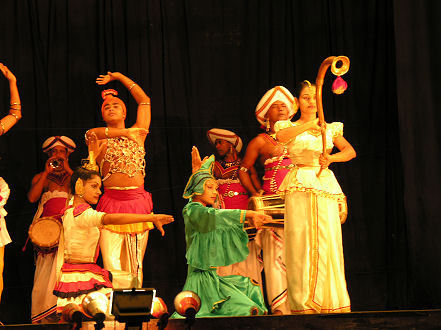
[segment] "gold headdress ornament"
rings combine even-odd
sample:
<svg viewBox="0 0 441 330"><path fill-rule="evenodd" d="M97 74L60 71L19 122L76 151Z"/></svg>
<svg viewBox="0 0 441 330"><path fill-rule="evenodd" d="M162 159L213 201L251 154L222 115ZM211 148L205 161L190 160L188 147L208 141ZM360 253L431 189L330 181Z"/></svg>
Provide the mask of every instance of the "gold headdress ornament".
<svg viewBox="0 0 441 330"><path fill-rule="evenodd" d="M82 162L82 168L91 171L99 172L99 167L96 163L96 159L94 155L94 151L93 150L89 150L89 156L87 159L83 159Z"/></svg>
<svg viewBox="0 0 441 330"><path fill-rule="evenodd" d="M92 171L99 172L99 168L97 164L96 163L96 158L94 154L95 154L91 147L91 144L89 144L89 157L86 159L82 159L81 161L82 165L81 167L87 170ZM75 195L79 195L81 198L84 193L84 183L82 179L78 178L75 184Z"/></svg>
<svg viewBox="0 0 441 330"><path fill-rule="evenodd" d="M75 192L74 190L75 195L80 195L78 196L82 197L84 193L84 183L82 179L80 178L79 177L76 181L75 186Z"/></svg>
<svg viewBox="0 0 441 330"><path fill-rule="evenodd" d="M310 89L312 86L312 84L307 80L302 81L307 84Z"/></svg>

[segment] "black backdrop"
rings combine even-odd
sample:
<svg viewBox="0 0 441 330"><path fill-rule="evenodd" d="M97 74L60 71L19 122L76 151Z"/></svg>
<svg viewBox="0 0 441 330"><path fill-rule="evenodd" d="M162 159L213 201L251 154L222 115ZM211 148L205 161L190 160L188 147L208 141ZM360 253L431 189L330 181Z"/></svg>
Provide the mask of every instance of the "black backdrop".
<svg viewBox="0 0 441 330"><path fill-rule="evenodd" d="M162 239L157 231L151 233L144 264L144 287L155 287L171 309L173 298L182 287L186 274L184 231L181 210L185 202L181 197L190 169L190 149L196 144L204 155L212 152L205 136L206 129L217 127L233 130L241 136L245 144L261 131L254 115L255 106L266 91L277 84L293 90L296 82L306 79L314 81L321 62L329 55L347 55L351 61L350 71L344 77L350 86L343 96L334 96L329 92L332 81L329 73L325 81L324 104L326 121L342 121L345 125L344 135L357 150L357 158L351 162L331 165L348 199L349 217L343 228L346 274L353 310L373 310L441 307L439 232L441 228L439 215L441 174L438 168L440 138L438 131L440 101L436 96L441 35L437 18L441 4L433 1L390 0L234 1L217 0L165 1L84 0L68 1L40 0L6 0L1 3L0 40L0 61L8 65L17 77L23 108L23 120L0 140L3 175L13 192L6 206L8 229L13 240L5 249L5 287L0 308L0 320L4 323L30 322L30 296L34 272L32 248L22 251L36 206L27 202L26 195L32 176L42 170L46 156L41 152L41 143L50 135L68 135L79 145L70 162L73 167L87 154L82 135L89 128L103 125L100 116L101 88L95 84L96 76L109 70L122 72L142 86L152 100L152 124L146 145L147 155L146 189L153 193L154 211L174 214L176 221L166 227L166 236ZM128 104L127 125L135 121L135 105L118 83L112 83ZM2 113L6 114L9 95L7 80L0 78L0 102Z"/></svg>

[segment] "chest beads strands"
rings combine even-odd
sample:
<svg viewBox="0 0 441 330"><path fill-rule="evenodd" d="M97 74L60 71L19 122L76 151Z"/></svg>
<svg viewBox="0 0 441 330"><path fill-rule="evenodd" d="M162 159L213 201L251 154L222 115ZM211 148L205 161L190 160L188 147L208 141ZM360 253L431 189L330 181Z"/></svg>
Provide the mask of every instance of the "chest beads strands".
<svg viewBox="0 0 441 330"><path fill-rule="evenodd" d="M226 191L223 194L223 196L227 197L227 196L231 198L235 196L240 194L238 192L230 191L229 188L230 190L231 181L236 179L239 168L237 168L231 177L231 178L228 179L229 181L227 185ZM233 161L235 162L226 163L228 162L223 162L221 163L222 167L226 168L229 168L233 166L239 165L239 161Z"/></svg>

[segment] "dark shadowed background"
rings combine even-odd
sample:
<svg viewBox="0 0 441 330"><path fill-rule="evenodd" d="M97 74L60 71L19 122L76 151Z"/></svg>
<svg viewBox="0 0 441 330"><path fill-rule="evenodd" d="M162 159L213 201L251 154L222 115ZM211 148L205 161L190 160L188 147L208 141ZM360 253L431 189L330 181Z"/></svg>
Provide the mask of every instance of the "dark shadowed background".
<svg viewBox="0 0 441 330"><path fill-rule="evenodd" d="M102 87L95 85L95 77L108 71L119 71L130 77L144 89L152 100L152 123L146 144L147 158L146 189L153 194L154 211L174 214L176 221L167 227L164 239L157 231L151 233L144 263L144 287L155 287L171 309L174 297L181 289L186 277L185 243L181 210L185 203L181 196L190 171L191 145L197 145L203 155L213 152L205 136L206 131L213 127L229 129L240 135L246 144L261 131L254 115L255 107L265 92L276 85L282 85L293 91L297 82L306 79L314 81L321 62L330 55L347 55L352 67L344 77L350 86L344 95L337 96L330 94L331 74L325 79L323 104L326 120L344 122L344 135L357 151L357 158L348 163L333 164L332 168L348 198L349 216L343 227L346 275L353 311L441 307L440 257L441 207L440 134L439 63L441 53L440 2L401 0L285 0L189 0L100 0L55 1L51 0L3 0L1 4L0 37L0 60L17 76L24 117L10 132L0 138L1 174L9 184L12 192L6 207L8 231L14 241L5 248L4 290L0 307L0 319L4 324L30 322L30 300L34 269L32 246L22 251L36 206L27 201L26 194L33 176L42 170L46 157L41 150L41 143L50 135L68 135L78 144L78 150L71 155L70 163L73 168L86 156L84 133L89 128L103 125L100 112ZM119 83L111 83L128 105L127 126L135 122L136 105ZM9 92L7 80L0 76L0 116L8 112Z"/></svg>

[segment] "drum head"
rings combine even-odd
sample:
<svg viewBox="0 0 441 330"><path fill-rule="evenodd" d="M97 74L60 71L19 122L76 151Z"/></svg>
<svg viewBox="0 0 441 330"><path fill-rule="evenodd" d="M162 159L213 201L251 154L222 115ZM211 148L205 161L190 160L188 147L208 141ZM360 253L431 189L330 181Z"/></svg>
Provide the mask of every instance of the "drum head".
<svg viewBox="0 0 441 330"><path fill-rule="evenodd" d="M285 205L284 196L279 195L277 194L272 195L256 196L249 198L248 205L248 209L272 216L273 219L284 219L284 213Z"/></svg>
<svg viewBox="0 0 441 330"><path fill-rule="evenodd" d="M43 248L48 248L55 247L58 243L61 231L62 224L54 218L42 218L32 224L29 230L29 236L32 242L36 245Z"/></svg>

